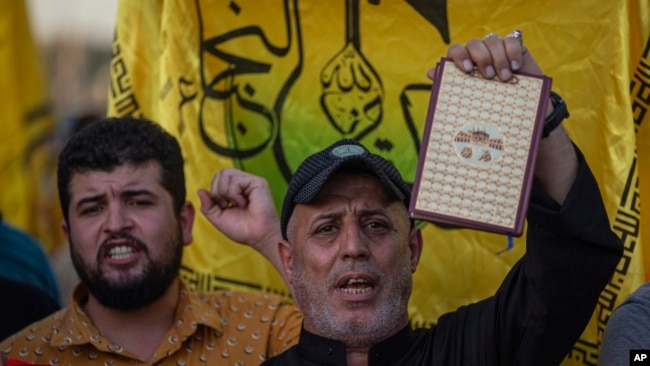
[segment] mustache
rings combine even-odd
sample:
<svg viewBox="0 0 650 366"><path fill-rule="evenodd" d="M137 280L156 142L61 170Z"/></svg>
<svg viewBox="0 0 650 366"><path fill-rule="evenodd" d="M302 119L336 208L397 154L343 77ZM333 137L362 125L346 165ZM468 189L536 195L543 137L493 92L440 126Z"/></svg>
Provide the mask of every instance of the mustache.
<svg viewBox="0 0 650 366"><path fill-rule="evenodd" d="M363 272L369 274L373 278L375 282L380 282L384 279L385 275L374 266L366 262L360 262L357 261L353 262L346 262L344 265L333 272L328 276L327 281L329 286L334 286L338 281L345 273L353 271L358 272Z"/></svg>

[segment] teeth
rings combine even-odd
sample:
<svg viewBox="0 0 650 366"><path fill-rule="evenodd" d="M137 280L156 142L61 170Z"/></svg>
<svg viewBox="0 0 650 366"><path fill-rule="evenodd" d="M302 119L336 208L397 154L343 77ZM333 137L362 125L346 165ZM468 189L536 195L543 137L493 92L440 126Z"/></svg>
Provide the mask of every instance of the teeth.
<svg viewBox="0 0 650 366"><path fill-rule="evenodd" d="M355 295L357 294L361 294L369 292L371 289L371 287L367 287L362 289L358 289L342 288L341 290L346 293Z"/></svg>
<svg viewBox="0 0 650 366"><path fill-rule="evenodd" d="M361 294L366 293L370 291L372 287L370 286L366 286L368 287L360 288L352 288L342 287L341 290L345 293L357 295L355 294ZM368 284L369 282L367 280L359 278L352 278L348 280L346 285L363 284Z"/></svg>
<svg viewBox="0 0 650 366"><path fill-rule="evenodd" d="M365 283L369 282L364 279L352 278L348 280L347 284L349 285L359 283Z"/></svg>
<svg viewBox="0 0 650 366"><path fill-rule="evenodd" d="M112 248L111 249L108 254L110 258L115 259L123 259L127 258L134 253L130 246L117 246Z"/></svg>

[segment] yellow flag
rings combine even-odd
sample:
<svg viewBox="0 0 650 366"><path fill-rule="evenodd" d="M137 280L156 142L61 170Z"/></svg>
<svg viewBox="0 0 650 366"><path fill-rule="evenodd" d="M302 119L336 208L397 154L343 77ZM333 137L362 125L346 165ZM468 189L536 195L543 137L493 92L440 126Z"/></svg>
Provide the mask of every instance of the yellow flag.
<svg viewBox="0 0 650 366"><path fill-rule="evenodd" d="M650 23L647 0L613 0L605 2L547 0L542 7L538 2L489 0L325 1L164 0L157 2L120 1L113 53L109 115L132 114L154 119L179 138L185 153L189 198L198 206L197 189L209 187L213 173L224 167L237 167L268 178L278 207L290 177L304 157L343 137L356 138L397 165L407 181L413 181L431 86L425 72L444 56L449 45L492 32L504 35L515 29L523 29L524 41L553 82L553 89L564 97L572 114L565 127L586 156L598 180L614 230L625 240L626 257L602 296L588 327L565 361L566 365L595 365L599 343L607 318L616 305L644 280L641 233L648 223L640 220L640 191L647 182L648 134L646 111L648 106L648 27ZM498 255L508 245L505 236L464 229L448 230L429 223L424 228L425 249L417 272L409 310L415 325L432 324L443 313L492 295L514 262L526 251L524 237L516 239L513 248ZM195 229L195 242L185 250L182 274L192 288L211 289L222 288L257 289L287 293L279 275L253 250L230 242L200 216Z"/></svg>
<svg viewBox="0 0 650 366"><path fill-rule="evenodd" d="M58 204L54 175L55 169L55 156L51 142L54 128L40 56L33 41L25 5L22 0L0 0L0 102L0 112L2 127L0 150L0 210L5 220L25 230L35 236L49 250L64 242L60 226L62 216Z"/></svg>
<svg viewBox="0 0 650 366"><path fill-rule="evenodd" d="M634 203L631 207L634 213L633 217L639 220L639 225L632 225L632 227L638 226L639 230L645 229L646 235L650 227L650 220L649 216L641 217L640 212L640 192L650 192L650 1L631 1L629 10L630 20L630 91L633 124L636 137L636 164L638 171L638 179L629 183L638 185L636 189L632 190L635 194ZM650 239L643 243L643 250L632 248L635 254L638 253L640 258L643 258L643 266L645 273L645 281L650 280L650 256L643 253L650 253Z"/></svg>

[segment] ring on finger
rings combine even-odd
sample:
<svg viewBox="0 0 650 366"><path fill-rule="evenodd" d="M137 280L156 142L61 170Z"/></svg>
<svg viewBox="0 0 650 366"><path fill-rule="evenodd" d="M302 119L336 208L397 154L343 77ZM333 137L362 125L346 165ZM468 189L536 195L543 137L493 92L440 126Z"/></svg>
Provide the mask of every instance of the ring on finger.
<svg viewBox="0 0 650 366"><path fill-rule="evenodd" d="M517 29L516 29L510 33L507 36L506 34L506 38L512 38L517 39L522 45L523 43L523 34L521 30Z"/></svg>
<svg viewBox="0 0 650 366"><path fill-rule="evenodd" d="M483 37L483 41L485 41L491 38L499 38L501 37L497 34L492 32L490 33L489 33Z"/></svg>

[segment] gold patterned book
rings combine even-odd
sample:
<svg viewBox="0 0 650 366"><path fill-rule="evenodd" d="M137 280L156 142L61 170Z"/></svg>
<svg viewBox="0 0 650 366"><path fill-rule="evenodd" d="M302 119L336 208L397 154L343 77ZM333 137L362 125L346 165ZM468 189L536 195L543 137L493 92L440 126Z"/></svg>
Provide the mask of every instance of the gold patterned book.
<svg viewBox="0 0 650 366"><path fill-rule="evenodd" d="M551 79L546 76L539 76L517 73L510 82L484 79L477 71L469 74L461 71L446 57L437 65L432 87L429 108L424 130L410 207L411 218L451 225L520 236L524 226L538 145L542 133L545 109L550 93Z"/></svg>

